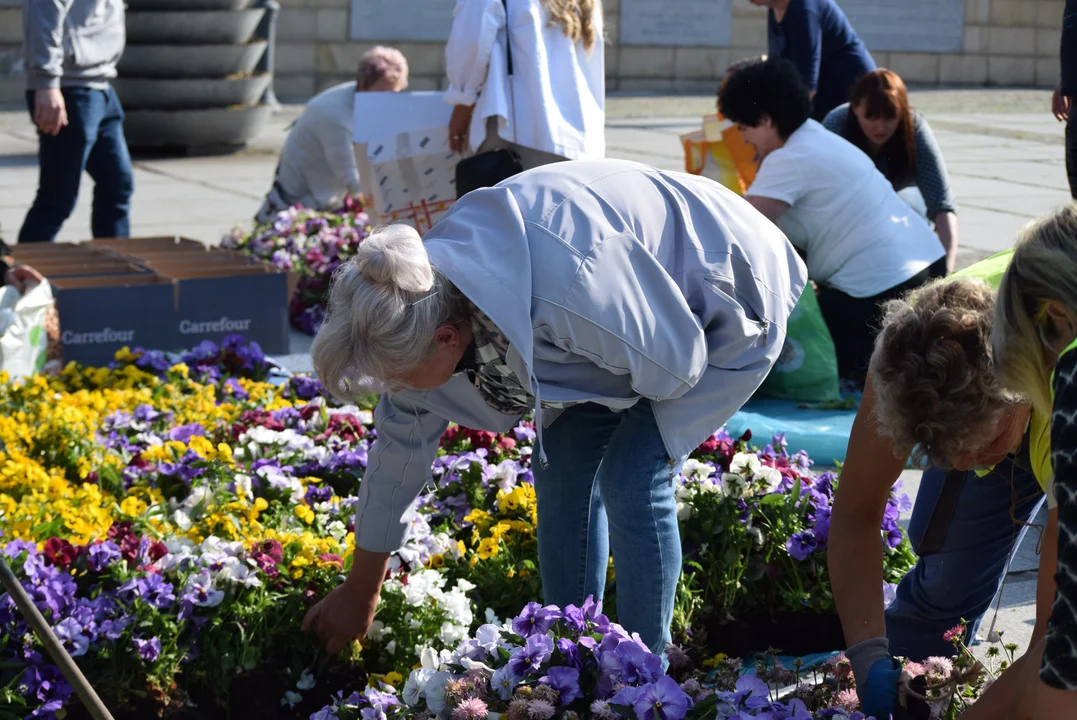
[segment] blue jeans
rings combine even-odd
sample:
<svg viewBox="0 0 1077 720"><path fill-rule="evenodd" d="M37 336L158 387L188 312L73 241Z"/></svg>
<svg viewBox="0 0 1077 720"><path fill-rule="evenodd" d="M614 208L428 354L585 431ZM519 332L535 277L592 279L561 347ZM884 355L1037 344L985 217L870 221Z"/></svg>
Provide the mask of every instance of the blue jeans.
<svg viewBox="0 0 1077 720"><path fill-rule="evenodd" d="M627 411L617 413L592 402L570 407L544 431L543 444L550 464L545 469L534 463L535 488L538 502L538 549L545 602L558 605L581 604L589 594L600 599L604 592L609 556L612 549L616 571L617 609L619 622L628 632L636 632L655 653L662 653L671 638L670 627L682 559L673 478L684 458L672 463L661 437L650 402L643 399Z"/></svg>
<svg viewBox="0 0 1077 720"><path fill-rule="evenodd" d="M115 91L110 87L106 89L62 88L69 123L55 136L39 133L39 189L19 234L18 243L52 242L76 205L82 173L86 171L95 182L91 226L93 237L128 237L130 233L130 199L133 192L133 170L123 131L124 114ZM27 95L31 118L34 111L34 94L31 90Z"/></svg>
<svg viewBox="0 0 1077 720"><path fill-rule="evenodd" d="M968 622L970 639L1002 582L1020 525L1028 521L1044 493L1033 475L1007 459L984 478L968 472L951 517L933 517L948 473L932 467L923 474L909 528L909 536L914 548L921 547L930 526L941 522L945 537L938 551L921 557L899 585L896 599L886 611L887 633L892 654L920 661L929 656L951 656L954 647L942 639L944 633L964 620Z"/></svg>

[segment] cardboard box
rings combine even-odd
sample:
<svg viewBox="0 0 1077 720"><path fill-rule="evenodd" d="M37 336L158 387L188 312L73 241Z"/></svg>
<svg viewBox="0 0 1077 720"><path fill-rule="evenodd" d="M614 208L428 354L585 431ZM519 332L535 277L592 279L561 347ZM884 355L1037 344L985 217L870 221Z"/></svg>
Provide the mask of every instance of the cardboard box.
<svg viewBox="0 0 1077 720"><path fill-rule="evenodd" d="M15 254L18 259L41 270L53 286L60 323L60 336L65 360L97 365L111 363L116 351L125 346L174 351L186 350L205 340L218 342L235 333L259 343L268 354L285 354L288 350L288 302L291 275L254 258L182 238L132 238L89 242L63 249L58 245Z"/></svg>
<svg viewBox="0 0 1077 720"><path fill-rule="evenodd" d="M375 224L408 223L422 235L441 219L456 201L455 168L461 158L448 147L448 124L452 108L443 101L444 94L437 92L410 93L356 93L354 105L354 151L363 191L370 199L368 210Z"/></svg>

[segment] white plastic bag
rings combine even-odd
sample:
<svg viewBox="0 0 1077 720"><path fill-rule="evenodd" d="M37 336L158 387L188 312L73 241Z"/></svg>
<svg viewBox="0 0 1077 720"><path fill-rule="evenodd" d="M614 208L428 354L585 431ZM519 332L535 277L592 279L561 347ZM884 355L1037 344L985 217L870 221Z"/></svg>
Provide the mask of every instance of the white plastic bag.
<svg viewBox="0 0 1077 720"><path fill-rule="evenodd" d="M22 377L40 372L46 363L48 339L45 327L46 317L53 303L53 295L48 281L33 286L22 295L12 286L3 286L0 290L0 370L8 372L11 377Z"/></svg>

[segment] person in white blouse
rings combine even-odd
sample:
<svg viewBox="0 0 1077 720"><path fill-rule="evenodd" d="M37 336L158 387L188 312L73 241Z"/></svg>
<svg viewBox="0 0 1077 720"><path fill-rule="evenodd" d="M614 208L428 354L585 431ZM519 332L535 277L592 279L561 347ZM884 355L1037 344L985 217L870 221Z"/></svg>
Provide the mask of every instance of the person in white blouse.
<svg viewBox="0 0 1077 720"><path fill-rule="evenodd" d="M277 213L297 204L318 210L331 210L341 206L346 195L360 194L360 179L353 151L353 119L355 92L400 92L408 86L408 65L403 53L393 48L378 46L368 51L360 58L357 81L338 85L321 92L309 101L292 128L285 143L275 175L274 182L255 218L258 223L269 223Z"/></svg>
<svg viewBox="0 0 1077 720"><path fill-rule="evenodd" d="M449 87L444 100L455 106L450 123L450 147L463 154L488 152L505 146L517 151L525 169L561 160L594 159L605 157L604 64L601 6L598 0L457 0L451 33L445 50ZM508 75L510 53L513 76Z"/></svg>
<svg viewBox="0 0 1077 720"><path fill-rule="evenodd" d="M897 195L890 183L863 151L811 118L811 96L794 65L781 57L748 62L729 75L719 91L719 110L738 127L763 161L744 198L775 223L805 256L810 278L818 285L818 303L834 342L840 377L864 385L884 303L946 273L946 251L928 223Z"/></svg>

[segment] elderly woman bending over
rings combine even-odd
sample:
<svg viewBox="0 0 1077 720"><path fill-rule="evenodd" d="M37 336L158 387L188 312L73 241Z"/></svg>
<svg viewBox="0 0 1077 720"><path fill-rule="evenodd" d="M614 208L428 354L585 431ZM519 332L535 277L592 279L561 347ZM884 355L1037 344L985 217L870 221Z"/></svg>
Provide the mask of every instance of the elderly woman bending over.
<svg viewBox="0 0 1077 720"><path fill-rule="evenodd" d="M319 376L334 393L347 398L374 386L384 392L375 413L377 433L356 509L356 558L347 580L311 610L305 622L333 652L369 629L389 557L403 537L402 516L428 479L440 438L451 420L475 428L506 432L533 410L538 431L533 467L538 504L538 546L545 601L562 606L602 595L610 550L616 560L619 619L658 653L667 644L681 556L672 479L686 456L731 416L762 382L781 350L790 313L806 282L806 271L784 236L750 205L710 180L613 160L562 162L526 172L500 185L467 194L422 242L411 228L395 225L371 235L333 283L328 317L311 350Z"/></svg>

